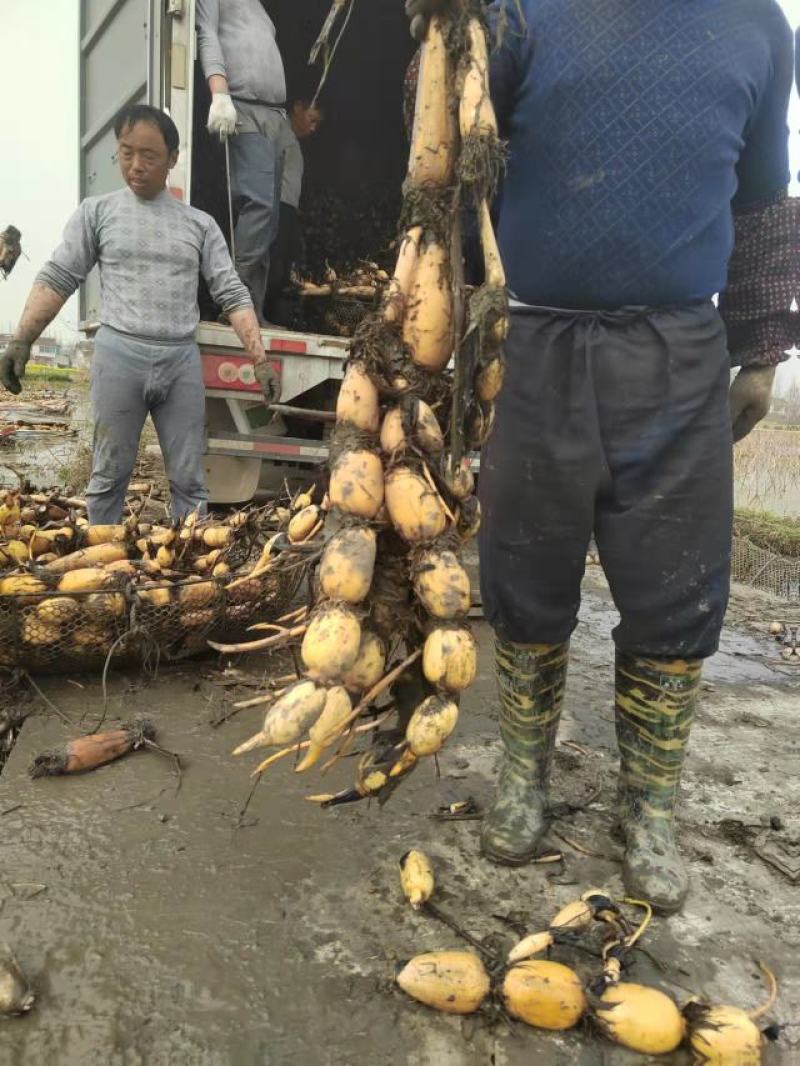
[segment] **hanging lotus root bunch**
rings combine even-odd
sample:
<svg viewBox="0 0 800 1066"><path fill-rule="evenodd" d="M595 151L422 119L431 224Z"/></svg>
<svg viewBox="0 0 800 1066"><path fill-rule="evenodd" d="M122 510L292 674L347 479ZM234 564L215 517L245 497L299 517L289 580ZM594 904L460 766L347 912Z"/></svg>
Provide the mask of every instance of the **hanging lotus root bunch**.
<svg viewBox="0 0 800 1066"><path fill-rule="evenodd" d="M455 3L452 10L432 19L421 57L413 135L396 267L380 308L358 329L337 402L337 420L330 444L330 478L326 500L300 510L293 520L305 544L320 544L315 605L290 637L301 636L303 679L273 697L260 730L233 753L284 745L257 768L256 774L284 755L297 752L296 771L305 772L327 754L326 768L347 752L361 735L372 733L371 744L359 760L354 786L343 791L308 797L327 806L375 796L383 803L396 785L426 757L437 755L457 724L460 695L475 679L477 648L466 619L471 605L470 581L458 553L479 527L479 511L468 454L486 441L494 419L493 402L503 382L502 344L508 327L505 282L487 205L501 152L489 96L486 31L470 5ZM462 284L461 208L471 206L479 218L485 259L485 284L470 294ZM278 634L248 647L276 646L286 641ZM460 164L468 146L468 175Z"/></svg>

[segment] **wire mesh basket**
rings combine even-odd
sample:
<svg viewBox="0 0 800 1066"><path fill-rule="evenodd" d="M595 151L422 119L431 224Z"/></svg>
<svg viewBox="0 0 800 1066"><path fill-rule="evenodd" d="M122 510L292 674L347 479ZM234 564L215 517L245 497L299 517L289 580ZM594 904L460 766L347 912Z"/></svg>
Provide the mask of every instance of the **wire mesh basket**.
<svg viewBox="0 0 800 1066"><path fill-rule="evenodd" d="M0 597L0 668L54 673L71 669L91 670L101 668L111 655L115 661L139 662L156 657L172 662L208 651L208 639L239 639L252 623L277 618L293 600L303 575L300 568L275 570L254 578L191 578L177 583L139 587L129 582L97 591L74 593L49 592Z"/></svg>
<svg viewBox="0 0 800 1066"><path fill-rule="evenodd" d="M800 604L800 558L787 557L768 550L755 544L746 536L736 535L733 544L732 573L735 580L772 594L792 604Z"/></svg>

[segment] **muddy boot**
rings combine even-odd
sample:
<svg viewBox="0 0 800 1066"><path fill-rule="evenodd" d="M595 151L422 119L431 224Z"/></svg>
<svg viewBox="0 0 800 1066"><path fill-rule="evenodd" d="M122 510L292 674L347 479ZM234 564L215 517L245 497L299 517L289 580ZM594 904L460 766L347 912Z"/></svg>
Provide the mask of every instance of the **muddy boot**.
<svg viewBox="0 0 800 1066"><path fill-rule="evenodd" d="M674 838L674 811L678 795L680 778L700 683L702 664L700 660L654 660L618 652L616 672L616 728L621 757L621 765L618 797L622 835L626 846L623 873L626 890L633 898L649 901L660 913L672 913L680 909L688 893L688 875Z"/></svg>
<svg viewBox="0 0 800 1066"><path fill-rule="evenodd" d="M534 858L547 827L547 787L566 680L569 645L518 645L498 640L496 646L496 666L500 696L500 730L504 748L504 758L494 803L485 816L481 837L481 852L491 861L506 865L522 865Z"/></svg>

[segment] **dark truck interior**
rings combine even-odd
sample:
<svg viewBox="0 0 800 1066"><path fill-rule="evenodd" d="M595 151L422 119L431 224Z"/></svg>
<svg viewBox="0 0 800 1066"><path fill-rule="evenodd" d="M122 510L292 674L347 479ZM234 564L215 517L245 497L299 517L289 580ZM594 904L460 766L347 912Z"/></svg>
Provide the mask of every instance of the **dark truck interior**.
<svg viewBox="0 0 800 1066"><path fill-rule="evenodd" d="M340 277L366 259L389 268L400 205L400 191L407 164L408 145L403 124L402 101L405 72L415 50L400 0L356 0L348 25L332 63L318 102L324 111L323 125L314 136L303 142L305 173L300 214L305 246L304 262L299 267L304 278L321 279L329 265ZM313 98L322 73L321 63L311 68L307 58L331 6L331 0L265 0L264 5L274 22L287 76L287 101ZM215 217L227 238L230 231L223 148L204 128L211 98L199 65L196 61L191 202ZM289 319L279 324L302 330L349 335L366 308L342 299L295 297L288 299ZM203 319L214 320L218 312L205 289L200 293Z"/></svg>

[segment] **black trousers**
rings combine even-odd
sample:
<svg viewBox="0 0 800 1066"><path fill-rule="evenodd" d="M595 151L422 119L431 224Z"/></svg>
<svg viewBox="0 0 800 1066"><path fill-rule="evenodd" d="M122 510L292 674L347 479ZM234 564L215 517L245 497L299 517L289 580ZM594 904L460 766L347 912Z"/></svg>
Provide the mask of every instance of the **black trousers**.
<svg viewBox="0 0 800 1066"><path fill-rule="evenodd" d="M621 620L613 635L620 650L662 658L703 658L716 651L729 593L732 517L732 441L728 402L729 362L724 327L712 302L667 309L628 308L612 312L578 312L539 308L514 313L507 349L507 375L498 403L496 428L482 456L480 482L483 522L479 541L484 614L502 639L522 643L559 643L568 639L576 625L587 549L593 533Z"/></svg>

